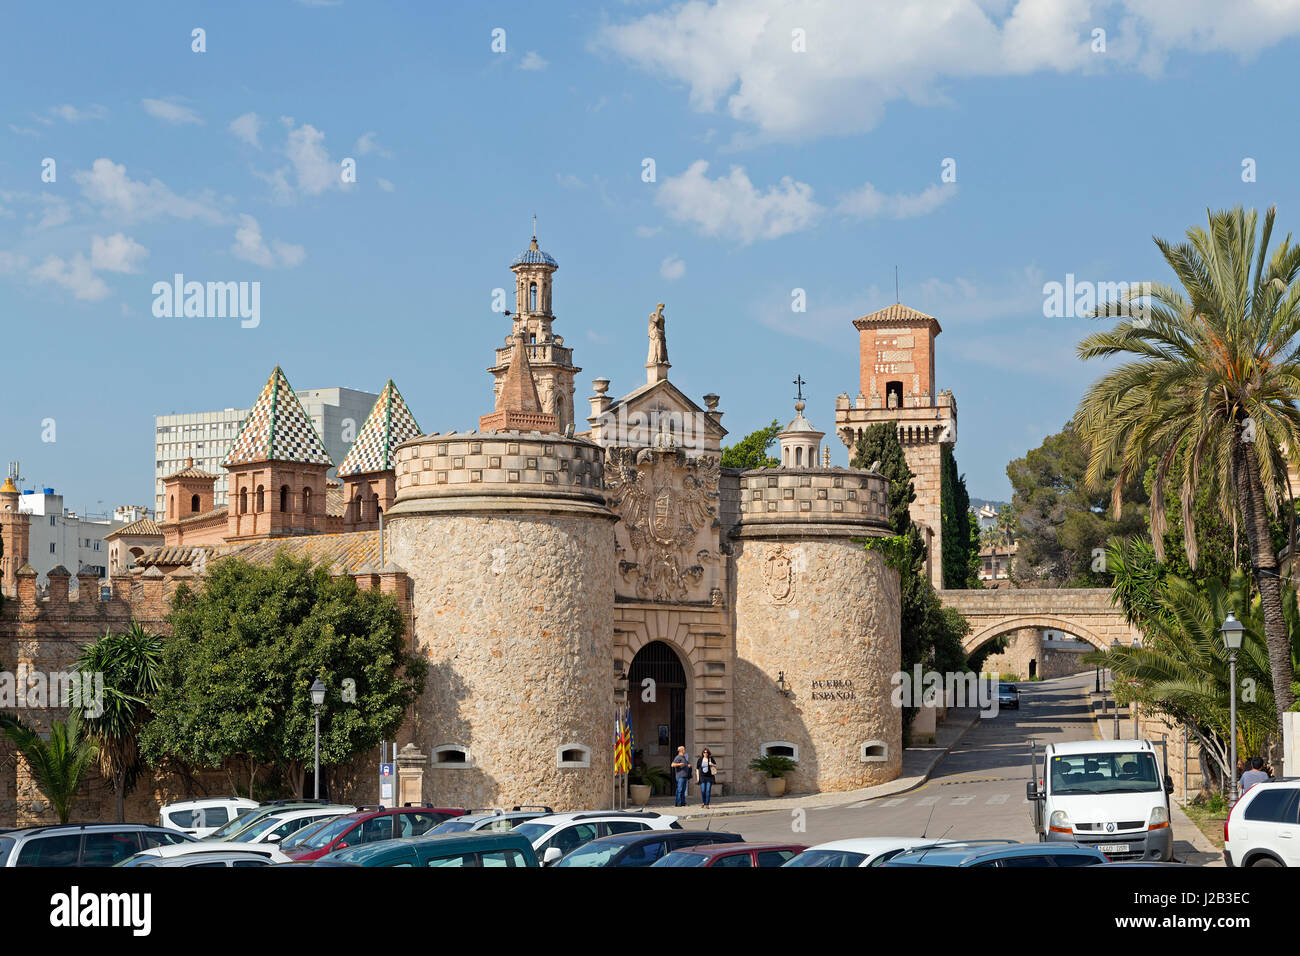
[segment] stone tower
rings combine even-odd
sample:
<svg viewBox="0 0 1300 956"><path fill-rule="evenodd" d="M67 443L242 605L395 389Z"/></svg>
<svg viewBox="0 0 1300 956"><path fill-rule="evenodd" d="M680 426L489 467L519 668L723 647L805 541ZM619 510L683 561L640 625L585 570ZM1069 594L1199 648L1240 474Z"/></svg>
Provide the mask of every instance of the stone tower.
<svg viewBox="0 0 1300 956"><path fill-rule="evenodd" d="M881 553L866 550L858 539L890 535L887 478L873 471L817 467L815 452L812 463L746 471L740 474L740 520L734 530L736 667L734 708L746 718L736 724L736 751L741 754L783 753L799 762L792 790L847 790L873 785L895 778L901 769L902 714L891 702L892 677L901 664L899 574L885 565Z"/></svg>
<svg viewBox="0 0 1300 956"><path fill-rule="evenodd" d="M935 392L934 341L942 329L934 317L896 303L853 321L859 333L860 387L854 400L845 392L836 399L836 429L851 456L858 439L869 426L882 422L896 422L899 440L914 478L915 499L909 509L927 544L927 563L931 581L936 588L942 588L940 509L941 446L956 444L957 410L951 391Z"/></svg>
<svg viewBox="0 0 1300 956"><path fill-rule="evenodd" d="M515 351L517 337L523 335L542 413L555 415L561 432L574 422L574 376L582 370L572 364L572 349L564 346L562 337L553 334L552 287L558 264L554 258L540 249L535 233L530 244L510 265L516 279L516 309L512 317L513 323L505 345L496 349L496 363L488 370L495 376L494 389L499 396Z"/></svg>
<svg viewBox="0 0 1300 956"><path fill-rule="evenodd" d="M326 530L326 473L332 465L328 452L280 367L275 367L240 430L223 464L228 473L227 539L259 539L321 533Z"/></svg>
<svg viewBox="0 0 1300 956"><path fill-rule="evenodd" d="M30 515L19 511L20 492L11 478L7 478L0 488L0 594L13 596L17 594L17 571L27 563L30 555L30 540L29 535Z"/></svg>
<svg viewBox="0 0 1300 956"><path fill-rule="evenodd" d="M336 470L344 485L344 503L343 530L347 532L378 529L380 515L387 512L395 500L396 480L394 449L403 442L421 435L419 426L393 380L389 379L363 424L347 454Z"/></svg>

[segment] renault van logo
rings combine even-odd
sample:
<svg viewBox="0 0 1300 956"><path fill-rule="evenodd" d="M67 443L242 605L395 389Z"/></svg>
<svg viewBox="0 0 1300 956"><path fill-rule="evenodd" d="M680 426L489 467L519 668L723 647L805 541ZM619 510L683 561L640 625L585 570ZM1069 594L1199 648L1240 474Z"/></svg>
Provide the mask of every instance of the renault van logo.
<svg viewBox="0 0 1300 956"><path fill-rule="evenodd" d="M1114 832L1115 828L1115 824L1112 822L1106 824L1106 832Z"/></svg>

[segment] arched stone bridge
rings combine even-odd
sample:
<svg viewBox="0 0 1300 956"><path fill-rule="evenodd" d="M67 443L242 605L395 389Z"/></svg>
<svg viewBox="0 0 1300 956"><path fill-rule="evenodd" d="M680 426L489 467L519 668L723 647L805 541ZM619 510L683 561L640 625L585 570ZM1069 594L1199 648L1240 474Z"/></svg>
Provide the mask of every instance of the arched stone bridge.
<svg viewBox="0 0 1300 956"><path fill-rule="evenodd" d="M1114 639L1129 645L1140 632L1125 620L1121 609L1111 603L1111 589L1062 589L942 590L938 592L942 603L961 612L971 624L973 630L963 644L968 653L1002 634L1022 628L1040 628L1058 630L1078 637L1101 649L1109 648Z"/></svg>

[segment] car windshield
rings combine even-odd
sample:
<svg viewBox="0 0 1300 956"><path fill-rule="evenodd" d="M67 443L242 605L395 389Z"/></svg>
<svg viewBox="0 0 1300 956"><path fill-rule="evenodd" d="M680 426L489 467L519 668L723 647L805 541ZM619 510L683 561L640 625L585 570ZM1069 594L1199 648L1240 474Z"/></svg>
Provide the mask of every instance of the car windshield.
<svg viewBox="0 0 1300 956"><path fill-rule="evenodd" d="M300 845L312 849L318 849L328 845L357 822L355 819L345 816L331 819L323 826L316 829L312 835L303 840Z"/></svg>
<svg viewBox="0 0 1300 956"><path fill-rule="evenodd" d="M455 819L446 821L428 831L431 834L442 834L467 831L473 829L474 823Z"/></svg>
<svg viewBox="0 0 1300 956"><path fill-rule="evenodd" d="M653 865L664 867L698 867L705 866L709 858L702 854L679 851L672 851Z"/></svg>
<svg viewBox="0 0 1300 956"><path fill-rule="evenodd" d="M263 818L253 823L230 838L234 842L250 842L262 833L282 822L280 817L272 815Z"/></svg>
<svg viewBox="0 0 1300 956"><path fill-rule="evenodd" d="M513 832L520 834L533 843L552 829L551 825L539 823L526 823L516 827Z"/></svg>
<svg viewBox="0 0 1300 956"><path fill-rule="evenodd" d="M795 867L860 867L867 858L865 854L839 850L807 850L788 861L784 866Z"/></svg>
<svg viewBox="0 0 1300 956"><path fill-rule="evenodd" d="M242 812L236 817L209 835L209 840L223 840L228 838L244 827L256 816L266 811L258 808L251 808Z"/></svg>
<svg viewBox="0 0 1300 956"><path fill-rule="evenodd" d="M626 846L620 842L616 842L604 844L599 840L585 845L571 852L554 865L558 867L600 867L608 865L610 860Z"/></svg>
<svg viewBox="0 0 1300 956"><path fill-rule="evenodd" d="M1115 752L1053 756L1050 767L1050 792L1054 795L1084 795L1161 791L1156 762L1151 752Z"/></svg>
<svg viewBox="0 0 1300 956"><path fill-rule="evenodd" d="M998 687L1001 693L1017 693L1017 688L1013 685L1006 684L1002 684Z"/></svg>
<svg viewBox="0 0 1300 956"><path fill-rule="evenodd" d="M300 845L323 827L330 825L332 819L328 818L325 820L310 824L287 837L280 843L280 849L286 849Z"/></svg>

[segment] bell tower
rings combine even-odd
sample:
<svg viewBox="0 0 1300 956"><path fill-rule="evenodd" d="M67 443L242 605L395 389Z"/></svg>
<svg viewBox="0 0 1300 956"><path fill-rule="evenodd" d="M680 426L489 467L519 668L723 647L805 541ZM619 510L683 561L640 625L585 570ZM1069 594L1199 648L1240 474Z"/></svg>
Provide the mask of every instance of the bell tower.
<svg viewBox="0 0 1300 956"><path fill-rule="evenodd" d="M512 262L511 269L516 278L516 311L511 315L512 326L504 345L496 348L494 365L488 369L494 376L494 394L499 399L520 335L537 389L541 413L555 415L559 432L574 423L574 377L581 369L572 364L572 349L564 346L563 337L552 334L554 317L552 302L553 277L558 268L557 260L539 248L534 217L534 233L529 246Z"/></svg>

